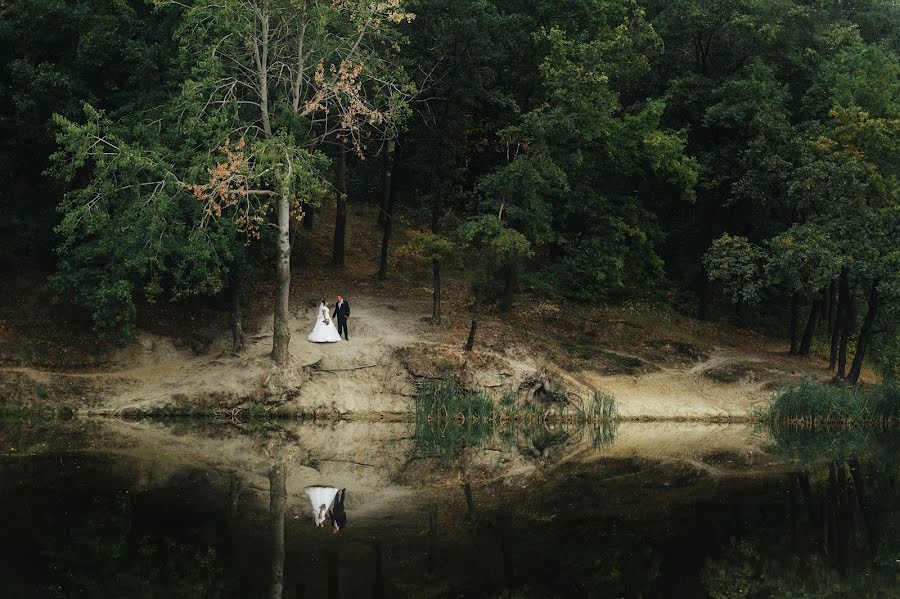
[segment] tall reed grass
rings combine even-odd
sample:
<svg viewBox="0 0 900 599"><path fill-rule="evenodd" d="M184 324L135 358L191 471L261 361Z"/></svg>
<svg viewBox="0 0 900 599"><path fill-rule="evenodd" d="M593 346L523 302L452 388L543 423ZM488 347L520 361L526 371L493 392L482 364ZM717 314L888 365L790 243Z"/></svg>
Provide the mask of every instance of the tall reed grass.
<svg viewBox="0 0 900 599"><path fill-rule="evenodd" d="M812 428L817 427L866 427L895 428L900 427L900 388L893 385L883 384L873 388L865 388L846 386L824 386L807 380L799 384L782 391L762 415L762 419L777 425Z"/></svg>
<svg viewBox="0 0 900 599"><path fill-rule="evenodd" d="M618 418L615 401L611 395L596 392L586 411L569 403L564 395L556 394L520 407L514 393L507 393L495 401L482 392L463 389L451 378L422 385L418 390L415 401L416 419L416 445L419 452L428 455L452 458L465 448L482 447L489 442L499 441L500 445L514 445L519 434L529 437L541 446L554 445L571 436L573 431L588 428L594 447L607 446L614 440Z"/></svg>

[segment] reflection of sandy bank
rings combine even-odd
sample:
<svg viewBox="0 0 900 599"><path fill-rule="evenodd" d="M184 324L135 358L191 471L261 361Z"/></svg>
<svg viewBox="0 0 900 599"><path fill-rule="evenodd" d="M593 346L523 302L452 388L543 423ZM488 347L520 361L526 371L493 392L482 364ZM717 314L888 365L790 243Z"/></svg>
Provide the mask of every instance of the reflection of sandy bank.
<svg viewBox="0 0 900 599"><path fill-rule="evenodd" d="M284 421L253 428L224 423L202 426L141 421L92 419L89 436L64 447L46 447L38 453L71 452L111 455L111 467L141 490L176 485L190 471L204 471L212 484L224 488L238 487L245 497L255 496L258 501L268 501L270 471L276 460L287 465L287 501L293 514L307 515L309 502L302 490L309 485L326 485L347 489L347 510L356 518L372 518L419 509L438 488L458 485L462 475L480 483L503 478L524 480L557 463L592 462L608 457L644 458L653 461L675 460L696 464L711 472L752 468L767 461L762 449L767 437L746 424L709 424L686 422L622 422L612 443L595 449L589 429L572 431L568 441L548 458L533 458L521 434L513 445L494 441L455 460L418 459L414 445L414 429L409 423L354 421L319 424Z"/></svg>
<svg viewBox="0 0 900 599"><path fill-rule="evenodd" d="M768 433L756 431L752 426L745 424L710 424L691 422L623 422L619 426L613 443L600 449L595 449L586 442L567 456L567 460L593 460L605 457L637 457L662 460L672 459L690 461L698 460L706 462L720 463L724 466L752 466L762 458L764 445L769 441Z"/></svg>
<svg viewBox="0 0 900 599"><path fill-rule="evenodd" d="M339 422L327 425L288 422L262 430L243 432L227 425L181 430L176 426L147 421L103 420L104 434L88 451L123 456L122 466L130 469L137 487L165 486L187 469L206 469L211 476L218 472L240 479L242 488L260 495L260 499L265 500L269 489L269 470L276 459L284 462L287 468L288 503L296 506L296 511L305 514L308 500L302 490L308 485L323 484L348 489L347 509L357 516L391 509L393 503L406 497L408 492L391 481L409 458L412 442L408 423Z"/></svg>

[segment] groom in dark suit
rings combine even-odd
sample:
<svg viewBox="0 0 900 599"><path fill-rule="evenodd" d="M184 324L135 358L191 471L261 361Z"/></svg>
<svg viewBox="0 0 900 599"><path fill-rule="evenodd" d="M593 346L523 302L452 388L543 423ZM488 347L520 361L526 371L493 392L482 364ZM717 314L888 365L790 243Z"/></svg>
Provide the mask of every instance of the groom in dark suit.
<svg viewBox="0 0 900 599"><path fill-rule="evenodd" d="M350 316L350 307L348 302L344 300L341 295L337 295L337 301L332 319L336 319L339 336L343 336L345 340L349 341L349 336L347 323Z"/></svg>

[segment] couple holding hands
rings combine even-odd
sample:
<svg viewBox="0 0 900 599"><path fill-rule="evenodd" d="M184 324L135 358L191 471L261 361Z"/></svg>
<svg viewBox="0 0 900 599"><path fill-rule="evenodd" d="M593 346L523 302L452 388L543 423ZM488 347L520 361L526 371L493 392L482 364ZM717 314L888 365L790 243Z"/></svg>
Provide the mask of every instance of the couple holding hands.
<svg viewBox="0 0 900 599"><path fill-rule="evenodd" d="M342 338L349 342L349 336L347 324L350 316L350 307L348 302L339 294L332 314L324 299L319 304L316 314L316 321L313 329L307 337L310 342L319 343L330 343L340 341ZM337 326L334 325L337 320Z"/></svg>

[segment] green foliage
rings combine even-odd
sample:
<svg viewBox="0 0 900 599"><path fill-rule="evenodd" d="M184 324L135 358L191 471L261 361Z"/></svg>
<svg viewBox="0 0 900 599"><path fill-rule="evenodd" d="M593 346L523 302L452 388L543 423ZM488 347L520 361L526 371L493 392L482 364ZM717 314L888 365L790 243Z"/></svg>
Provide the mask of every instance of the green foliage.
<svg viewBox="0 0 900 599"><path fill-rule="evenodd" d="M498 268L528 256L531 251L531 245L524 235L508 226L498 216L487 215L470 219L463 223L455 233L455 237L460 247L465 248L473 260L469 263L476 274L476 283L481 284Z"/></svg>
<svg viewBox="0 0 900 599"><path fill-rule="evenodd" d="M840 248L828 232L812 224L797 224L767 242L770 252L769 260L765 265L765 275L769 284L782 285L788 289L808 295L813 295L838 276L842 263Z"/></svg>
<svg viewBox="0 0 900 599"><path fill-rule="evenodd" d="M72 293L75 301L90 310L98 333L107 338L131 339L136 311L134 297L139 293L152 303L161 297L178 298L197 293L214 294L220 292L236 256L230 231L223 227L197 228L202 216L201 206L190 194L173 171L173 166L154 152L138 149L109 131L113 126L104 114L86 104L86 122L81 125L57 115L59 151L53 154L52 173L63 180L73 181L88 172L92 175L87 184L68 193L58 207L63 219L55 230L61 240L57 250L59 265L51 283L62 293Z"/></svg>
<svg viewBox="0 0 900 599"><path fill-rule="evenodd" d="M442 235L436 234L429 231L416 230L411 232L405 245L399 251L422 257L431 259L442 260L452 255L455 248L453 241Z"/></svg>
<svg viewBox="0 0 900 599"><path fill-rule="evenodd" d="M896 427L900 422L900 389L890 384L879 385L873 389L864 389L842 386L825 386L807 381L783 391L775 398L765 414L765 418L772 422L782 424L794 424L806 426L859 426Z"/></svg>
<svg viewBox="0 0 900 599"><path fill-rule="evenodd" d="M758 301L760 290L764 284L763 271L765 251L743 237L734 237L726 234L714 242L703 258L704 265L711 280L721 283L726 293L733 302L752 304Z"/></svg>

